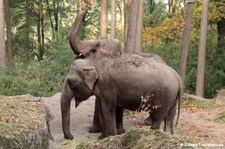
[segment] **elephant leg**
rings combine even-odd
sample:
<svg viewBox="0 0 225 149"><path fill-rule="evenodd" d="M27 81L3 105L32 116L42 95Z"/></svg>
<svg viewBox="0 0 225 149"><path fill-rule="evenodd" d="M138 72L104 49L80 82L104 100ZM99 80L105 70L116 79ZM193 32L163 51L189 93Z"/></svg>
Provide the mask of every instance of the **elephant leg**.
<svg viewBox="0 0 225 149"><path fill-rule="evenodd" d="M152 124L152 120L149 112L149 117L144 120L144 124L148 126L151 126Z"/></svg>
<svg viewBox="0 0 225 149"><path fill-rule="evenodd" d="M70 111L71 101L73 97L72 91L69 88L67 84L65 84L61 95L61 109L62 123L62 127L64 135L65 140L66 139L68 139L72 140L74 138L73 136L70 132Z"/></svg>
<svg viewBox="0 0 225 149"><path fill-rule="evenodd" d="M119 107L117 107L116 114L116 122L117 130L117 134L120 134L125 133L125 129L123 127L123 113L124 109Z"/></svg>
<svg viewBox="0 0 225 149"><path fill-rule="evenodd" d="M89 128L89 132L92 133L96 133L101 132L100 121L99 117L99 113L100 103L99 104L100 101L98 97L96 97L95 106L95 108L93 120L93 125Z"/></svg>
<svg viewBox="0 0 225 149"><path fill-rule="evenodd" d="M160 128L161 122L156 121L152 121L151 129L154 130L159 130Z"/></svg>
<svg viewBox="0 0 225 149"><path fill-rule="evenodd" d="M100 99L100 108L99 110L100 116L101 130L102 132L101 135L97 138L102 139L109 136L116 135L117 135L116 120L116 107L114 102L117 101L110 97L106 99Z"/></svg>
<svg viewBox="0 0 225 149"><path fill-rule="evenodd" d="M164 120L164 131L166 132L170 132L168 133L174 134L174 129L173 131L174 124L173 123L176 113L176 104L172 106L172 107L169 111L165 119Z"/></svg>

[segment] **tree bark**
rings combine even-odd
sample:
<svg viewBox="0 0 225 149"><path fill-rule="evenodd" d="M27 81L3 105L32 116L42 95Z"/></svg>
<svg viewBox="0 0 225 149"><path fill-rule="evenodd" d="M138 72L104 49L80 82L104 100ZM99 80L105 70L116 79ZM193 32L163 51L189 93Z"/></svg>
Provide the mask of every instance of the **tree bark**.
<svg viewBox="0 0 225 149"><path fill-rule="evenodd" d="M181 56L179 70L179 74L183 82L183 88L185 88L185 80L187 64L188 51L189 47L189 43L190 39L189 40L191 29L192 13L193 13L194 3L188 3L187 6L186 12L186 16L185 25L183 33L182 46Z"/></svg>
<svg viewBox="0 0 225 149"><path fill-rule="evenodd" d="M209 4L209 0L205 0L201 2L203 3L202 10L201 22L200 33L199 49L198 58L197 76L196 87L196 95L202 97L204 96L204 83L205 65L206 50L206 46L207 28L208 10Z"/></svg>
<svg viewBox="0 0 225 149"><path fill-rule="evenodd" d="M101 0L101 12L100 27L100 37L103 38L107 38L107 23L108 25L107 20L107 0Z"/></svg>
<svg viewBox="0 0 225 149"><path fill-rule="evenodd" d="M177 5L176 7L177 1L175 0L170 0L170 5L169 3L170 7L169 12L171 16L175 16L174 15L176 11L176 9Z"/></svg>
<svg viewBox="0 0 225 149"><path fill-rule="evenodd" d="M136 36L137 30L137 22L139 14L140 2L140 0L131 0L130 11L129 17L128 20L128 28L126 40L125 47L126 52L133 53L135 49Z"/></svg>
<svg viewBox="0 0 225 149"><path fill-rule="evenodd" d="M125 0L121 0L121 30L122 42L122 46L124 46L125 40L125 9L124 4L125 6Z"/></svg>
<svg viewBox="0 0 225 149"><path fill-rule="evenodd" d="M31 53L30 48L29 35L30 21L29 8L29 4L30 0L26 0L26 19L25 24L26 28L25 31L26 29L25 34L25 51L26 49L25 54L26 52L25 56L26 54L25 58L26 56L26 61L29 62L30 60Z"/></svg>
<svg viewBox="0 0 225 149"><path fill-rule="evenodd" d="M0 34L1 32L0 37L0 65L5 65L5 54L6 56L5 47L5 35L4 31L5 33L4 28L4 0L0 0Z"/></svg>
<svg viewBox="0 0 225 149"><path fill-rule="evenodd" d="M116 37L116 0L112 0L111 13L111 38L115 39Z"/></svg>
<svg viewBox="0 0 225 149"><path fill-rule="evenodd" d="M11 24L10 9L10 3L9 5L10 1L8 0L4 0L5 4L4 2L5 10L5 20L6 24L7 40L7 50L8 64L11 64L12 62L12 41L11 28Z"/></svg>
<svg viewBox="0 0 225 149"><path fill-rule="evenodd" d="M221 20L217 22L217 26L218 40L217 45L220 51L221 50L222 50L225 44L225 20L223 17Z"/></svg>
<svg viewBox="0 0 225 149"><path fill-rule="evenodd" d="M142 48L143 44L142 45L143 41L142 43L143 39L143 15L144 11L143 8L144 4L144 0L140 0L139 13L138 15L137 28L136 38L135 47L134 51L137 52L142 52Z"/></svg>

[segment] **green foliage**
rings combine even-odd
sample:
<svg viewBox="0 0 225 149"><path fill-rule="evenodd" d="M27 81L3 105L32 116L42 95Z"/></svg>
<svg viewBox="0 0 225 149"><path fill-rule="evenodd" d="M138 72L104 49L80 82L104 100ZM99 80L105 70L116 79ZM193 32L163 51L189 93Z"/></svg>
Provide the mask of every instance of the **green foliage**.
<svg viewBox="0 0 225 149"><path fill-rule="evenodd" d="M66 75L68 71L70 65L74 57L74 55L70 49L67 45L56 44L48 51L52 51L45 56L47 56L44 60L40 62L36 61L31 62L30 64L26 64L20 61L18 61L8 68L6 73L0 77L0 94L5 95L10 95L31 94L35 96L50 96L57 92L61 91L63 82Z"/></svg>

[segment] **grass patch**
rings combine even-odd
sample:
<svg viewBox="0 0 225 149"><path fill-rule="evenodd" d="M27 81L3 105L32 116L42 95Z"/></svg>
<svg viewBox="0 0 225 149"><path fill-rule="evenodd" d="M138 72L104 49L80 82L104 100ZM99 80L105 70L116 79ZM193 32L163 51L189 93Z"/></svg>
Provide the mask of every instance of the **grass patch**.
<svg viewBox="0 0 225 149"><path fill-rule="evenodd" d="M203 110L205 109L216 108L220 106L212 103L211 103L203 101L194 100L190 99L186 99L188 100L182 100L181 108L186 109L198 109Z"/></svg>
<svg viewBox="0 0 225 149"><path fill-rule="evenodd" d="M225 123L225 111L221 113L220 113L218 118L212 119L214 120L208 120L211 121L219 123Z"/></svg>
<svg viewBox="0 0 225 149"><path fill-rule="evenodd" d="M177 148L181 148L182 143L183 144L190 143L194 143L190 140L182 137L177 137L163 132L140 128L133 128L126 133L122 135L112 136L99 141L90 142L88 143L86 142L82 143L75 148L78 149L94 149L92 148L99 149L117 149L121 148L128 149L141 149L158 148L162 148L167 149L172 148L176 149Z"/></svg>

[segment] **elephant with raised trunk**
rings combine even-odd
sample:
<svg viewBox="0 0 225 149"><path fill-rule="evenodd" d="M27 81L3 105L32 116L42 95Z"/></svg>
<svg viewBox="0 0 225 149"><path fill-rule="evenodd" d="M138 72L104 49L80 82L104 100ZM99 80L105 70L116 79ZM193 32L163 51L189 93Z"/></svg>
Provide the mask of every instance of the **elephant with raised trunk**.
<svg viewBox="0 0 225 149"><path fill-rule="evenodd" d="M182 83L178 74L169 66L161 63L153 62L149 62L147 58L132 54L126 54L116 57L105 57L98 59L78 59L74 61L66 78L61 97L61 101L62 119L64 136L68 139L73 139L73 136L70 132L70 104L73 97L75 97L76 105L87 99L93 94L99 99L99 112L101 131L100 139L104 138L108 136L115 135L125 132L123 125L123 109L138 110L142 102L142 97L148 97L147 105L145 105L151 113L150 115L152 120L151 129L159 129L162 121L164 121L164 131L167 131L173 134L173 123L176 113L176 106L180 100L182 92ZM179 116L179 109L178 114Z"/></svg>
<svg viewBox="0 0 225 149"><path fill-rule="evenodd" d="M85 40L81 41L78 35L81 25L87 11L88 10L83 10L78 14L69 34L69 40L70 46L74 53L80 57L78 58L86 58L91 57L98 58L106 56L114 56L121 55L121 46L118 40L114 39L101 39L89 40Z"/></svg>

